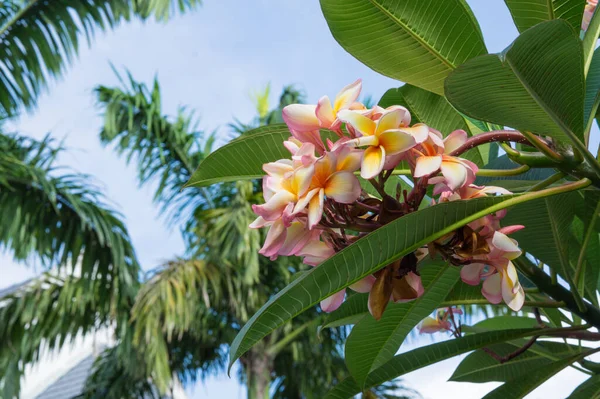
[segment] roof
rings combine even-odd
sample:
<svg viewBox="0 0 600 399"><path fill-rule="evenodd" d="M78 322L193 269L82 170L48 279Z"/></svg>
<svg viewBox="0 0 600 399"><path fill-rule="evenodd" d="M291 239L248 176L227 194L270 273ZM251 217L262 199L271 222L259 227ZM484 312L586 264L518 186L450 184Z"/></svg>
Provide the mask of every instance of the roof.
<svg viewBox="0 0 600 399"><path fill-rule="evenodd" d="M86 380L91 371L95 359L95 355L90 355L77 364L73 367L36 397L36 399L67 399L72 398L81 394L83 390Z"/></svg>

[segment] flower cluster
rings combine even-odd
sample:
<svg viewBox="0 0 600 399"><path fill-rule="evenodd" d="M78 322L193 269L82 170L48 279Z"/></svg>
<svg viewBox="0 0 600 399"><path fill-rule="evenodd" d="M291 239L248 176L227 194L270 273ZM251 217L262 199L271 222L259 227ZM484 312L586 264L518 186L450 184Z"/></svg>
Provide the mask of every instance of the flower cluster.
<svg viewBox="0 0 600 399"><path fill-rule="evenodd" d="M422 123L411 125L411 115L407 109L397 105L386 108L375 106L369 109L357 100L361 90L361 81L357 80L340 91L333 102L326 95L316 105L294 104L284 108L283 117L292 135L284 144L291 154L291 158L278 160L264 165L263 192L265 203L252 207L258 218L251 224L252 228L269 227L264 245L260 253L273 259L279 256L300 256L305 264L316 266L337 252L385 224L420 208L431 184L435 198L431 204L490 195L509 193L502 188L474 186L478 166L456 154L468 141L467 133L459 129L446 136ZM524 296L511 260L520 255L517 243L506 236L523 226L500 227L503 211L480 219L441 238L353 284L349 288L358 292L369 292L369 306L372 314L378 319L390 301L399 302L413 300L425 292L416 266L424 257L439 254L451 264L462 267L461 277L467 284L478 284L483 280L483 293L490 302L497 303L503 299L515 311L522 306ZM411 191L396 189L394 196L385 192L385 185L400 163L411 172L414 184ZM344 301L345 291L340 291L321 303L323 310L334 311ZM370 195L364 185L371 184L380 195ZM320 129L327 129L332 133L324 141Z"/></svg>

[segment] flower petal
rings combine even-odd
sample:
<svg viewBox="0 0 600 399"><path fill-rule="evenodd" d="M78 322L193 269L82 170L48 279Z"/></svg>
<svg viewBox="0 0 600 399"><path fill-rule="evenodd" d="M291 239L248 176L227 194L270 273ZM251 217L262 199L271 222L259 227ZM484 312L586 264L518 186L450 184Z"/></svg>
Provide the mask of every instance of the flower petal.
<svg viewBox="0 0 600 399"><path fill-rule="evenodd" d="M367 276L355 283L350 285L349 288L359 293L365 293L370 292L371 289L376 280L375 276L370 275L368 276Z"/></svg>
<svg viewBox="0 0 600 399"><path fill-rule="evenodd" d="M284 243L286 238L286 229L283 223L279 220L273 223L268 232L263 246L259 252L261 254L268 257L273 257L277 255L279 250Z"/></svg>
<svg viewBox="0 0 600 399"><path fill-rule="evenodd" d="M502 279L501 274L497 273L488 277L484 282L482 288L482 293L490 303L497 304L502 301Z"/></svg>
<svg viewBox="0 0 600 399"><path fill-rule="evenodd" d="M316 105L298 104L292 104L283 108L282 115L283 118L288 127L293 131L302 132L317 130L320 128L320 124L316 114Z"/></svg>
<svg viewBox="0 0 600 399"><path fill-rule="evenodd" d="M463 186L467 183L467 168L459 162L455 162L448 157L444 157L444 159L441 165L441 174L445 177L446 181L446 185L453 191Z"/></svg>
<svg viewBox="0 0 600 399"><path fill-rule="evenodd" d="M522 252L518 246L516 241L510 238L506 235L498 231L496 231L493 236L491 242L494 249L499 250L504 258L513 260L522 254Z"/></svg>
<svg viewBox="0 0 600 399"><path fill-rule="evenodd" d="M461 279L465 283L474 286L479 285L481 281L481 276L484 269L486 265L475 263L474 263L463 266L460 272Z"/></svg>
<svg viewBox="0 0 600 399"><path fill-rule="evenodd" d="M361 171L361 176L365 179L370 179L378 175L382 171L385 160L385 148L377 146L379 147L370 147L365 150L363 157Z"/></svg>
<svg viewBox="0 0 600 399"><path fill-rule="evenodd" d="M260 216L252 222L248 227L253 229L265 227L270 222L266 221L263 217Z"/></svg>
<svg viewBox="0 0 600 399"><path fill-rule="evenodd" d="M332 107L331 102L328 96L324 96L319 99L317 104L315 112L318 119L322 128L330 128L335 121L336 115Z"/></svg>
<svg viewBox="0 0 600 399"><path fill-rule="evenodd" d="M343 302L345 297L345 289L342 290L323 300L320 304L322 310L328 313L338 309Z"/></svg>
<svg viewBox="0 0 600 399"><path fill-rule="evenodd" d="M413 126L401 128L401 130L411 135L415 139L416 143L421 143L425 141L429 138L429 128L426 124L418 123Z"/></svg>
<svg viewBox="0 0 600 399"><path fill-rule="evenodd" d="M376 132L376 136L388 130L394 129L398 129L402 124L404 113L401 109L392 109L394 110L384 112L380 119L377 121Z"/></svg>
<svg viewBox="0 0 600 399"><path fill-rule="evenodd" d="M354 82L344 87L340 91L336 96L334 103L333 110L336 114L340 110L348 108L356 101L361 91L362 87L362 79L358 79Z"/></svg>
<svg viewBox="0 0 600 399"><path fill-rule="evenodd" d="M516 269L512 263L509 261L502 275L502 296L506 304L514 311L519 311L523 306L525 298L524 291L518 280L518 275Z"/></svg>
<svg viewBox="0 0 600 399"><path fill-rule="evenodd" d="M340 203L350 204L357 200L361 192L360 184L354 173L347 171L333 173L327 181L325 188L325 195Z"/></svg>
<svg viewBox="0 0 600 399"><path fill-rule="evenodd" d="M418 328L420 333L426 333L430 334L442 331L445 331L447 326L443 323L431 317L426 317L420 324Z"/></svg>
<svg viewBox="0 0 600 399"><path fill-rule="evenodd" d="M336 152L337 162L336 167L336 171L348 171L353 172L359 169L361 164L363 154L363 150L356 150L348 146L343 146L338 148Z"/></svg>
<svg viewBox="0 0 600 399"><path fill-rule="evenodd" d="M283 211L288 204L289 203L295 201L296 197L291 193L284 190L282 190L275 193L265 204L252 206L253 211L258 215L263 217L266 221L273 221L281 217Z"/></svg>
<svg viewBox="0 0 600 399"><path fill-rule="evenodd" d="M333 255L335 252L328 244L322 241L315 240L311 241L298 252L296 256L304 256L303 263L309 265L316 266Z"/></svg>
<svg viewBox="0 0 600 399"><path fill-rule="evenodd" d="M303 167L296 170L293 175L291 179L291 186L293 193L299 197L305 194L309 188L315 169L313 165L309 165L308 167Z"/></svg>
<svg viewBox="0 0 600 399"><path fill-rule="evenodd" d="M445 152L447 155L467 142L468 137L467 133L463 130L456 130L449 134L443 141L444 143Z"/></svg>
<svg viewBox="0 0 600 399"><path fill-rule="evenodd" d="M337 115L339 120L352 126L356 130L364 136L370 136L375 134L375 129L376 123L370 119L364 116L357 112L346 110L340 110Z"/></svg>
<svg viewBox="0 0 600 399"><path fill-rule="evenodd" d="M311 229L319 223L322 217L323 212L324 196L324 190L320 189L317 194L311 199L309 203L308 220L308 228Z"/></svg>
<svg viewBox="0 0 600 399"><path fill-rule="evenodd" d="M312 233L307 229L305 224L297 221L292 223L287 229L285 240L278 252L279 255L286 256L290 256L295 255L302 250L302 249L309 241L312 237Z"/></svg>
<svg viewBox="0 0 600 399"><path fill-rule="evenodd" d="M414 177L420 177L431 174L437 171L441 167L442 161L442 156L421 156L417 158L415 168Z"/></svg>
<svg viewBox="0 0 600 399"><path fill-rule="evenodd" d="M388 155L394 155L399 153L404 152L412 148L417 144L413 136L407 133L404 130L392 129L386 131L379 135L379 145L385 148L385 153Z"/></svg>

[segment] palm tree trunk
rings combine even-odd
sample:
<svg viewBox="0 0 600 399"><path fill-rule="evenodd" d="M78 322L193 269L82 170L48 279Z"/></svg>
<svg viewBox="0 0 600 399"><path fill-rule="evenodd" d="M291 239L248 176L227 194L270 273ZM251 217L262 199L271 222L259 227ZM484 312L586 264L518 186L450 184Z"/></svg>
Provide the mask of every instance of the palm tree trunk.
<svg viewBox="0 0 600 399"><path fill-rule="evenodd" d="M269 399L269 392L271 380L271 373L273 366L273 360L270 355L262 351L252 350L248 355L246 359L247 387L247 399Z"/></svg>

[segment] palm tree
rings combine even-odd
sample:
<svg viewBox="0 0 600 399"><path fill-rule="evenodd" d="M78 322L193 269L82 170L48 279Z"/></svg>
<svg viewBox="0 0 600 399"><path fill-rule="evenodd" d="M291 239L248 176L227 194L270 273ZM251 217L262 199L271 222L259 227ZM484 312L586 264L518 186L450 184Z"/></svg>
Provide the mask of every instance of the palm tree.
<svg viewBox="0 0 600 399"><path fill-rule="evenodd" d="M77 335L110 324L123 328L127 323L127 315L138 289L139 265L128 234L119 214L110 208L89 177L57 167L55 160L62 149L49 138L38 141L14 135L0 135L0 243L12 253L16 259L27 259L34 255L52 270L0 300L0 397L11 398L18 396L20 376L25 366L37 360L43 341L51 348L59 347Z"/></svg>
<svg viewBox="0 0 600 399"><path fill-rule="evenodd" d="M61 346L79 333L93 330L103 325L114 325L118 331L126 331L129 312L139 287L139 265L121 216L112 209L88 176L78 174L56 166L56 157L63 149L48 137L39 141L13 134L0 133L0 244L21 261L37 256L50 271L0 299L0 398L18 397L20 377L26 365L38 360L42 343L52 348ZM2 0L0 4L0 120L15 115L24 107L32 107L50 79L61 76L67 66L74 58L80 45L82 30L89 45L95 32L112 28L134 17L144 19L154 16L158 20L166 20L177 8L183 12L198 5L200 0L88 0L80 1L58 0Z"/></svg>
<svg viewBox="0 0 600 399"><path fill-rule="evenodd" d="M113 28L123 21L128 21L135 17L145 19L153 16L158 20L166 20L178 9L182 12L195 8L200 4L200 0L83 0L79 1L65 0L1 0L0 5L0 115L12 115L23 106L30 107L34 105L39 94L45 89L50 78L61 76L68 65L76 55L82 39L81 31L89 45L96 32Z"/></svg>
<svg viewBox="0 0 600 399"><path fill-rule="evenodd" d="M193 378L200 369L200 378L224 370L229 344L237 332L268 297L291 281L296 273L303 273L299 261L289 258L272 261L258 255L263 232L246 228L254 218L250 206L260 200L261 188L257 181L224 184L206 189L180 189L194 171L193 167L209 152L214 140L214 134L204 138L194 128L191 115L182 108L174 119L161 114L160 88L156 79L151 89L137 82L129 75L127 81L122 80L122 87L98 87L95 91L99 105L104 113L104 126L100 135L103 144L114 144L117 151L136 164L140 183L159 180L155 201L171 223L178 222L187 246L187 253L152 272L136 298L132 311L132 342L122 341L118 344L132 349L141 357L148 376L162 389L167 388L172 375L176 374L183 380ZM317 330L322 315L319 310L313 309L276 331L242 358L238 377L248 387L248 398L268 398L271 392L275 398L320 398L335 381L347 376L340 345L346 333L345 328ZM291 87L286 87L277 107L271 111L263 104L267 95L260 95L259 116L249 124L236 123L233 130L239 134L254 126L278 121L282 107L292 102L302 102L302 95ZM104 357L96 366L92 380L97 388L103 374L112 369L114 358ZM380 393L393 397L392 390L369 391L368 396ZM123 397L130 397L128 393L119 393Z"/></svg>

